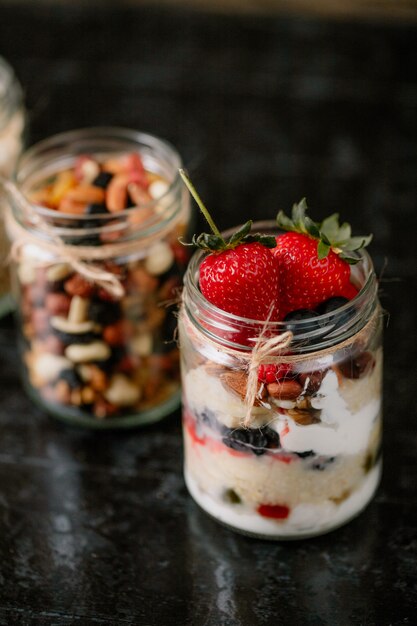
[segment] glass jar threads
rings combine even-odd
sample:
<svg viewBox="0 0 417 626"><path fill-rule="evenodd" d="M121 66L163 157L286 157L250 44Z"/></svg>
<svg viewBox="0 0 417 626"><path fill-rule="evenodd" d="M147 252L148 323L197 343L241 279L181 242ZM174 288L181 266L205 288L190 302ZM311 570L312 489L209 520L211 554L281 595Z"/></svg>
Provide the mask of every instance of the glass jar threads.
<svg viewBox="0 0 417 626"><path fill-rule="evenodd" d="M0 56L0 175L10 177L15 167L17 160L23 149L23 139L26 117L24 109L22 89L11 67L4 59ZM6 312L10 309L11 302L9 296L9 274L6 265L6 260L9 249L8 241L4 229L3 216L0 220L0 315ZM1 206L4 200L0 197Z"/></svg>
<svg viewBox="0 0 417 626"><path fill-rule="evenodd" d="M187 260L178 238L186 234L189 218L189 202L178 176L180 157L170 145L155 137L134 131L115 128L93 128L61 134L39 143L27 151L19 162L16 179L17 189L9 185L10 205L6 224L12 244L14 292L16 296L25 386L32 397L52 414L73 423L93 427L127 427L158 420L177 407L179 400L178 351L173 341L176 319L165 305L175 298Z"/></svg>
<svg viewBox="0 0 417 626"><path fill-rule="evenodd" d="M369 255L362 251L360 262L352 268L351 280L360 291L353 299L334 311L290 322L263 322L242 318L224 311L207 301L198 287L199 268L205 254L200 251L193 256L186 274L179 322L183 392L183 421L186 484L195 501L215 519L236 530L252 535L276 539L294 539L322 534L347 522L363 509L375 493L381 473L381 381L382 373L381 314L377 296L377 283ZM254 229L275 234L272 223L257 223ZM248 393L248 386L254 384L253 393Z"/></svg>

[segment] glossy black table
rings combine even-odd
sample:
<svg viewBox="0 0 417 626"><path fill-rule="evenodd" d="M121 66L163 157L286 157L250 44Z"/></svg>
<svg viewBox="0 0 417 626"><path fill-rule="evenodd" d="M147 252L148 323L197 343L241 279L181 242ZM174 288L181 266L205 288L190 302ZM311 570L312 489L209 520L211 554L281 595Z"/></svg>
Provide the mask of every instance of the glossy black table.
<svg viewBox="0 0 417 626"><path fill-rule="evenodd" d="M266 626L273 624L328 626L414 624L417 605L416 341L416 283L417 31L415 24L335 23L282 17L218 16L147 6L124 8L113 3L72 6L23 3L0 6L0 52L14 65L25 89L31 124L30 142L66 129L101 124L135 127L166 137L178 147L205 200L223 228L244 219L271 217L306 194L317 219L337 209L361 232L375 232L371 251L381 278L381 300L388 313L386 331L384 476L376 498L361 516L347 526L322 538L294 543L275 543L242 537L214 523L188 498L182 476L182 450L179 411L157 426L128 432L98 433L64 427L33 406L22 392L11 318L0 322L0 625L49 625Z"/></svg>

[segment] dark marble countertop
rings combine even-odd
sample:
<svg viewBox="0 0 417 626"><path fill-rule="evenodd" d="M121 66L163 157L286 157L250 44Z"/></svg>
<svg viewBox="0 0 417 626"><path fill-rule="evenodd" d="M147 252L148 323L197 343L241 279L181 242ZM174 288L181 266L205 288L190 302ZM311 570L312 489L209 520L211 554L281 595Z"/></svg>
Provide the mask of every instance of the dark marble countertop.
<svg viewBox="0 0 417 626"><path fill-rule="evenodd" d="M25 90L32 142L66 129L95 125L124 125L164 136L178 147L202 194L224 228L248 217L271 217L305 195L319 217L339 209L359 232L375 232L371 250L379 275L382 304L389 313L385 335L385 399L384 476L376 498L361 516L342 529L317 539L281 544L246 538L217 525L197 508L186 492L182 476L182 448L179 411L156 426L128 432L92 432L61 426L32 405L21 389L11 318L0 322L0 625L53 625L248 626L278 624L315 626L394 625L415 623L417 606L417 540L416 311L417 27L407 24L327 22L292 18L202 14L153 6L125 7L112 2L83 6L4 2L0 8L0 52L13 64Z"/></svg>

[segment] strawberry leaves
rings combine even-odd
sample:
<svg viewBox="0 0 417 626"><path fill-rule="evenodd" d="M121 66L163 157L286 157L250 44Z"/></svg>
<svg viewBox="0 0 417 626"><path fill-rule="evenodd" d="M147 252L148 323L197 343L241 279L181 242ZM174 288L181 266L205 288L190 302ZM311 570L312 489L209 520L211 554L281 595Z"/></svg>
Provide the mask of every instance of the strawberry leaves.
<svg viewBox="0 0 417 626"><path fill-rule="evenodd" d="M276 219L278 225L282 230L290 231L309 236L318 241L317 250L318 259L322 259L326 258L331 250L348 263L353 265L359 261L359 257L353 253L369 245L372 239L372 235L351 237L351 226L347 223L339 224L339 214L335 213L325 219L320 223L313 221L310 217L306 215L307 205L306 200L304 197L300 202L293 205L290 219L283 211L279 212Z"/></svg>
<svg viewBox="0 0 417 626"><path fill-rule="evenodd" d="M252 243L256 242L268 248L274 248L276 245L275 237L256 233L251 233L252 224L252 220L249 220L245 223L227 240L222 237L210 214L184 170L180 169L179 172L182 179L197 204L212 230L212 234L203 233L198 236L194 235L191 244L209 252L220 252L226 250L232 250L243 243Z"/></svg>

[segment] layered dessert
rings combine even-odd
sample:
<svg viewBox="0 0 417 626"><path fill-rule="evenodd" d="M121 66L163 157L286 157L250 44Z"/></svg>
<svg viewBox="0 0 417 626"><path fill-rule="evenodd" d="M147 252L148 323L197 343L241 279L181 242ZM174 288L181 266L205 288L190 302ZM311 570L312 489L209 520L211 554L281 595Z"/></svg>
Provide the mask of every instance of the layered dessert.
<svg viewBox="0 0 417 626"><path fill-rule="evenodd" d="M353 272L341 257L342 266L334 259L337 271L317 257L318 240L305 232L294 238L298 211L291 221L279 220L279 227L294 226L290 232L276 236L267 251L273 261L265 266L255 247L256 270L248 266L253 240L241 241L234 247L197 254L187 273L180 327L183 386L183 414L186 484L195 501L214 518L241 532L273 538L300 538L320 534L340 526L359 513L373 496L380 478L382 349L380 343L380 317L372 302L376 296L374 278L364 268L363 252ZM268 352L268 341L286 333L286 345ZM307 264L309 290L301 289L308 255L316 254ZM328 283L317 271L317 265L333 276ZM268 273L267 297L263 298L262 278ZM256 282L253 294L244 282ZM323 236L333 250L324 225ZM264 304L266 313L262 325L261 309ZM239 255L239 246L244 247L244 257ZM238 302L239 290L243 297L243 305ZM275 275L278 288L270 284ZM225 287L219 298L219 284ZM253 394L248 393L248 386L254 386ZM261 344L267 347L260 357ZM348 279L340 278L342 270ZM235 258L230 262L230 250Z"/></svg>
<svg viewBox="0 0 417 626"><path fill-rule="evenodd" d="M138 152L102 156L87 154L79 155L69 167L38 175L25 190L26 195L39 210L48 229L45 243L29 241L21 248L15 264L15 270L26 384L31 394L56 415L87 425L127 425L155 420L162 410L168 413L179 400L179 383L178 350L174 340L176 321L171 303L176 299L188 256L177 240L186 233L188 212L179 209L167 179L146 167ZM11 237L19 240L19 232L15 232L11 227ZM96 274L89 275L91 265ZM73 250L67 260L67 249ZM58 233L61 244L54 239Z"/></svg>

